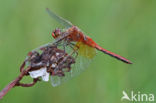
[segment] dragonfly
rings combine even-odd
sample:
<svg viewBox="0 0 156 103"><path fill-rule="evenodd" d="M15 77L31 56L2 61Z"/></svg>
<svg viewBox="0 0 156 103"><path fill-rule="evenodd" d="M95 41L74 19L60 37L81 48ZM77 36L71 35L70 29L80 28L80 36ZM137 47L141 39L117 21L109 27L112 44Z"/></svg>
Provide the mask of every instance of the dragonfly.
<svg viewBox="0 0 156 103"><path fill-rule="evenodd" d="M73 42L77 42L82 44L85 45L90 46L88 47L94 48L99 51L103 51L102 52L115 58L122 61L123 62L128 64L132 64L133 63L129 60L119 55L105 49L100 46L88 36L83 33L77 26L75 26L69 21L57 15L51 11L47 8L47 11L52 18L53 18L58 22L64 26L65 26L66 30L62 34L60 29L56 29L53 33L52 31L52 37L53 35L54 39L62 38L63 36L63 39L67 39L65 41L69 43ZM67 35L64 35L65 34Z"/></svg>
<svg viewBox="0 0 156 103"><path fill-rule="evenodd" d="M98 45L93 39L86 35L85 34L83 31L76 26L74 25L69 21L59 16L47 8L48 9L46 9L49 15L59 23L65 27L65 29L56 29L52 32L52 36L55 40L53 43L56 45L61 47L64 51L68 53L73 52L72 57L74 57L76 62L72 68L68 73L66 73L64 77L55 76L51 76L52 85L55 86L57 86L61 84L65 81L66 81L79 74L87 68L95 56L96 54L96 50L100 51L106 54L123 62L128 64L132 64L133 63L129 60L119 55L105 49Z"/></svg>

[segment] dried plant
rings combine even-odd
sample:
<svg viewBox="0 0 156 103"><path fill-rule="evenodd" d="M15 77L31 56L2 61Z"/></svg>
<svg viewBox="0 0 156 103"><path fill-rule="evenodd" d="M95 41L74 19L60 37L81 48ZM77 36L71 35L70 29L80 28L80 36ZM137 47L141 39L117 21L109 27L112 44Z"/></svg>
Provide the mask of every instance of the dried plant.
<svg viewBox="0 0 156 103"><path fill-rule="evenodd" d="M8 92L11 88L19 86L26 87L31 87L37 83L39 81L41 77L43 81L48 81L49 79L49 75L63 77L65 76L65 72L69 72L71 69L71 65L75 63L75 59L70 55L67 54L64 50L58 49L56 45L47 45L42 47L38 49L40 50L36 50L29 52L27 57L23 63L20 68L20 75L3 89L0 93L0 99L2 99ZM22 78L26 76L30 76L33 78L33 82L32 83L24 84L26 83L21 83Z"/></svg>

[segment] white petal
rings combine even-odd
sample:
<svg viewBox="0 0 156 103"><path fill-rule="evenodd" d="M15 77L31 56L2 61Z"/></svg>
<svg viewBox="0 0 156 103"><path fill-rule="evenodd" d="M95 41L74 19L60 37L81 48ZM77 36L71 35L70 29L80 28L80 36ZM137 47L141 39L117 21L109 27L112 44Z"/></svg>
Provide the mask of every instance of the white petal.
<svg viewBox="0 0 156 103"><path fill-rule="evenodd" d="M49 79L49 73L47 73L47 68L41 68L41 69L29 72L30 76L33 78L43 77L42 78L43 81L48 81Z"/></svg>
<svg viewBox="0 0 156 103"><path fill-rule="evenodd" d="M46 72L42 77L42 80L47 82L48 80L49 82L49 73Z"/></svg>

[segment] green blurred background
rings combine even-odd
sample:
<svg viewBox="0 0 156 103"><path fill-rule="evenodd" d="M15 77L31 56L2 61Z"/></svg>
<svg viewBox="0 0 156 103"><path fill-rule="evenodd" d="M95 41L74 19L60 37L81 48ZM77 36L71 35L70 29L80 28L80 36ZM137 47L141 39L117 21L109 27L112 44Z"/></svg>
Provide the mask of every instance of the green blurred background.
<svg viewBox="0 0 156 103"><path fill-rule="evenodd" d="M25 58L27 53L33 49L45 43L53 41L51 34L52 30L58 27L62 27L57 22L50 18L45 9L49 8L59 15L69 20L74 24L78 26L103 47L127 58L131 60L134 64L130 65L125 64L99 52L88 69L80 75L65 83L58 87L52 87L50 83L41 82L30 88L26 88L18 87L11 90L4 98L1 102L4 103L50 103L127 103L121 101L122 91L125 90L129 95L132 90L137 93L139 91L142 93L151 93L156 95L156 89L155 85L156 79L156 66L155 62L156 54L156 0L43 0L0 0L0 90L2 89L19 74L19 67ZM29 79L25 79L26 83L30 81Z"/></svg>

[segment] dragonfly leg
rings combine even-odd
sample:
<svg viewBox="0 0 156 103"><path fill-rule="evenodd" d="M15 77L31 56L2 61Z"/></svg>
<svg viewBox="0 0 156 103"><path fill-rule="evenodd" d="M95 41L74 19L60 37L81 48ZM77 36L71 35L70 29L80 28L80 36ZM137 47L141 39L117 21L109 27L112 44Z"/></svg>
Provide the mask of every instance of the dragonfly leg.
<svg viewBox="0 0 156 103"><path fill-rule="evenodd" d="M79 46L75 44L70 42L71 45L75 47L77 47L78 50L79 48Z"/></svg>
<svg viewBox="0 0 156 103"><path fill-rule="evenodd" d="M71 43L69 44L70 48L71 48L75 51L76 55L75 57L76 59L78 55L78 51L76 51L80 48L78 46L73 43ZM76 48L75 49L75 47L76 47Z"/></svg>

